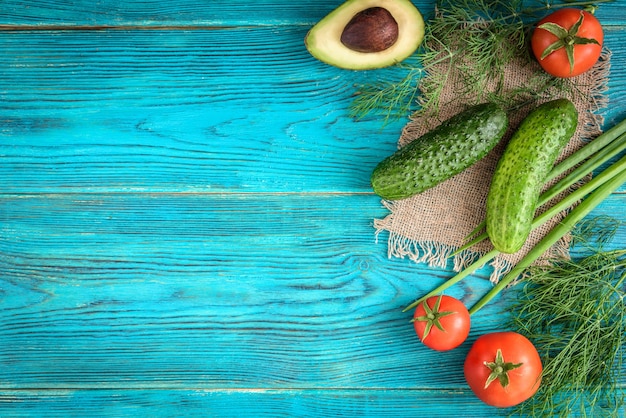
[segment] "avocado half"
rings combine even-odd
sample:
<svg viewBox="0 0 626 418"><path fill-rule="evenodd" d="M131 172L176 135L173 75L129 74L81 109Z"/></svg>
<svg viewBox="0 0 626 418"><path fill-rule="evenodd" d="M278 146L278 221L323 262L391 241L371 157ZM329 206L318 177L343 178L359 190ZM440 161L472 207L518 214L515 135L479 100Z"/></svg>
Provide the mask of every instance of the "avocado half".
<svg viewBox="0 0 626 418"><path fill-rule="evenodd" d="M363 70L387 67L402 61L412 55L420 45L424 37L424 21L422 15L410 0L348 0L326 16L310 29L305 38L305 45L312 56L325 63L344 69Z"/></svg>

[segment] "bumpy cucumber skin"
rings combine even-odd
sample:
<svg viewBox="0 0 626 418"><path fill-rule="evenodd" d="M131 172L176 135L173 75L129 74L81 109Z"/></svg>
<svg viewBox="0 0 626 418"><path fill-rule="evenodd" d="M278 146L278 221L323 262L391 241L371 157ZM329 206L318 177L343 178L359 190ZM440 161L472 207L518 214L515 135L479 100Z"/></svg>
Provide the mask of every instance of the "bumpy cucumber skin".
<svg viewBox="0 0 626 418"><path fill-rule="evenodd" d="M577 127L578 113L574 105L568 99L558 99L545 103L532 110L512 136L497 164L487 197L486 216L487 233L495 249L504 253L514 253L520 250L528 238L541 190L547 175L558 157L573 135Z"/></svg>
<svg viewBox="0 0 626 418"><path fill-rule="evenodd" d="M506 112L495 103L484 103L473 106L449 119L431 131L403 147L379 163L371 175L371 184L375 193L386 200L396 200L410 197L431 188L464 170L486 156L502 138L508 126L508 118Z"/></svg>

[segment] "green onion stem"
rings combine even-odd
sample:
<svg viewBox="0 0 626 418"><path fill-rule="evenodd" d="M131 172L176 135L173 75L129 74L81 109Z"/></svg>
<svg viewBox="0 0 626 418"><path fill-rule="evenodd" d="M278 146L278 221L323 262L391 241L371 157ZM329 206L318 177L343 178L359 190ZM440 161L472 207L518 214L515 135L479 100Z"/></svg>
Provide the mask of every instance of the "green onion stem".
<svg viewBox="0 0 626 418"><path fill-rule="evenodd" d="M496 250L492 250L481 257L456 275L446 281L441 285L404 308L403 313L415 307L423 301L430 297L438 294L444 290L454 285L477 270L490 260L497 256L500 252Z"/></svg>
<svg viewBox="0 0 626 418"><path fill-rule="evenodd" d="M541 194L537 204L537 209L587 175L600 166L621 153L626 149L626 132L618 137L615 141L611 143L599 151L565 177ZM452 255L456 255L463 251L488 238L487 232L483 232L456 250ZM486 223L481 222L481 229Z"/></svg>
<svg viewBox="0 0 626 418"><path fill-rule="evenodd" d="M485 295L469 310L470 314L474 314L488 303L499 293L521 274L524 270L531 266L544 252L565 235L580 221L622 185L626 182L626 156L615 165L621 166L621 172L602 185L578 205L558 224L536 245L522 258L512 270L508 273Z"/></svg>
<svg viewBox="0 0 626 418"><path fill-rule="evenodd" d="M533 229L541 225L562 211L574 205L574 204L585 196L593 192L600 187L614 178L619 176L626 168L626 156L606 169L597 176L585 184L575 191L566 196L552 207L535 217L533 221Z"/></svg>
<svg viewBox="0 0 626 418"><path fill-rule="evenodd" d="M555 166L548 175L546 181L549 181L559 176L588 158L620 137L622 134L626 133L626 118L603 133L571 155Z"/></svg>
<svg viewBox="0 0 626 418"><path fill-rule="evenodd" d="M596 207L605 197L600 198L598 192L607 185L611 185L615 183L616 179L624 179L615 188L619 187L626 179L626 155L590 181L573 192L534 219L532 225L533 230L539 227L559 213L567 209L586 196L591 194L590 198L583 200L577 207L585 203L587 207L590 205L589 200L592 199ZM456 275L446 281L442 284L403 309L403 312L410 310L429 297L440 293L457 283L480 268L487 262L501 253L495 249L488 252L475 261ZM568 229L552 243L543 248L537 249L534 247L529 254L539 251L541 252L531 260L529 265L545 252L550 246L569 231ZM574 208L553 230L553 231L563 224L577 208ZM499 282L506 279L510 281L513 279L507 279L512 272L517 271L519 264ZM528 254L520 262L520 263L528 257ZM552 234L552 230L547 236ZM545 238L540 242L544 242ZM480 305L476 310L480 309Z"/></svg>
<svg viewBox="0 0 626 418"><path fill-rule="evenodd" d="M538 207L544 204L563 191L599 167L619 154L626 149L626 132L614 141L598 151L566 176L543 193L540 197ZM550 177L547 181L553 180Z"/></svg>
<svg viewBox="0 0 626 418"><path fill-rule="evenodd" d="M548 174L545 183L549 182L584 161L585 162L543 193L540 197L537 206L539 207L578 181L582 178L626 149L626 119L625 119L606 131L555 166ZM484 231L485 221L482 221L475 229L468 234L467 239L474 237L473 239L465 244L454 252L453 256L482 241L488 237ZM482 231L479 236L475 235Z"/></svg>

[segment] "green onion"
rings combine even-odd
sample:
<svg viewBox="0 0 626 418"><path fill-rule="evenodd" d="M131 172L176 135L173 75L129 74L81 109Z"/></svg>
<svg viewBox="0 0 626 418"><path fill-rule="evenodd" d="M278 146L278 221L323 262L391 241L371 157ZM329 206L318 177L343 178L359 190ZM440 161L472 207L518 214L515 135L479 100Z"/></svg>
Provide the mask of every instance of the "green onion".
<svg viewBox="0 0 626 418"><path fill-rule="evenodd" d="M557 214L567 209L588 195L591 195L575 208L526 255L508 274L504 276L494 288L470 310L470 314L477 311L500 291L536 260L550 247L567 233L576 223L626 181L626 155L590 181L573 192L544 212L536 217L533 221L532 228L536 229ZM496 257L500 252L496 250L492 250L481 257L469 266L421 298L404 308L403 313L413 308L427 298L437 294L447 289L480 268L487 262ZM553 242L547 243L556 236L558 236ZM584 213L585 208L590 208Z"/></svg>
<svg viewBox="0 0 626 418"><path fill-rule="evenodd" d="M557 177L588 158L626 133L626 118L601 134L593 140L555 166L548 175L546 182L547 182Z"/></svg>
<svg viewBox="0 0 626 418"><path fill-rule="evenodd" d="M469 310L470 314L474 314L484 306L529 267L549 248L565 235L572 230L573 227L622 185L626 182L626 156L613 165L619 167L620 172L615 176L601 186L580 203L536 245L531 249L527 255L522 258L512 270L508 273L484 296Z"/></svg>
<svg viewBox="0 0 626 418"><path fill-rule="evenodd" d="M553 168L547 177L546 182L549 182L584 161L584 163L579 166L558 182L545 191L539 198L537 207L540 207L599 167L619 154L626 149L626 119L625 119L571 155ZM485 222L483 221L468 235L468 239L476 235L476 237L469 241L454 252L453 256L488 238L487 233L483 232L477 236L478 233L484 230Z"/></svg>
<svg viewBox="0 0 626 418"><path fill-rule="evenodd" d="M466 268L450 279L445 282L441 285L406 307L402 310L405 312L415 307L425 300L432 296L439 294L439 293L457 283L480 268L486 263L497 256L500 252L496 250L491 250Z"/></svg>
<svg viewBox="0 0 626 418"><path fill-rule="evenodd" d="M546 203L560 193L566 190L566 189L616 156L626 149L626 132L617 138L616 140L600 150L562 179L543 193L540 197L538 207ZM547 181L553 180L550 177Z"/></svg>

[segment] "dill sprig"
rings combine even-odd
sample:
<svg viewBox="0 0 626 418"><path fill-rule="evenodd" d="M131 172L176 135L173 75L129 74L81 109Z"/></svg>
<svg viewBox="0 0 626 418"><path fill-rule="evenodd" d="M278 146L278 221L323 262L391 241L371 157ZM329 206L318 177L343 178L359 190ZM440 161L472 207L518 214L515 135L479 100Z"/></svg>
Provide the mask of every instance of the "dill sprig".
<svg viewBox="0 0 626 418"><path fill-rule="evenodd" d="M412 66L402 66L407 69L407 74L399 81L381 83L376 85L370 84L360 86L360 90L355 93L355 97L349 111L350 117L357 119L361 119L370 114L386 114L386 120L395 120L407 115L413 111L413 104L419 91L417 84L418 80L422 77L423 69Z"/></svg>
<svg viewBox="0 0 626 418"><path fill-rule="evenodd" d="M510 309L512 328L528 337L538 349L544 366L542 384L534 397L519 406L517 413L530 416L618 416L624 408L624 396L619 387L625 353L626 333L626 249L608 250L603 249L619 226L618 221L605 217L583 222L575 232L575 236L586 242L585 249L596 248L590 254L578 259L560 260L548 266L532 268ZM586 241L590 234L595 236L599 245L595 247Z"/></svg>
<svg viewBox="0 0 626 418"><path fill-rule="evenodd" d="M402 65L408 72L398 81L378 82L361 86L350 107L350 115L359 120L372 113L383 114L386 121L407 116L415 111L429 115L435 115L442 104L442 92L448 83L454 83L456 101L462 98L475 102L485 99L497 100L508 109L518 108L557 85L563 87L564 83L555 83L554 79L538 68L536 77L531 77L531 84L509 91L504 90L505 67L516 59L530 64L531 58L527 45L530 28L541 15L556 8L579 6L584 7L613 0L597 0L593 2L569 2L509 0L437 0L433 15L426 22L424 41L416 53L418 64Z"/></svg>
<svg viewBox="0 0 626 418"><path fill-rule="evenodd" d="M605 214L604 216L597 216L586 220L578 225L574 230L572 236L572 246L578 246L595 251L600 251L606 246L612 242L619 229L625 223Z"/></svg>

